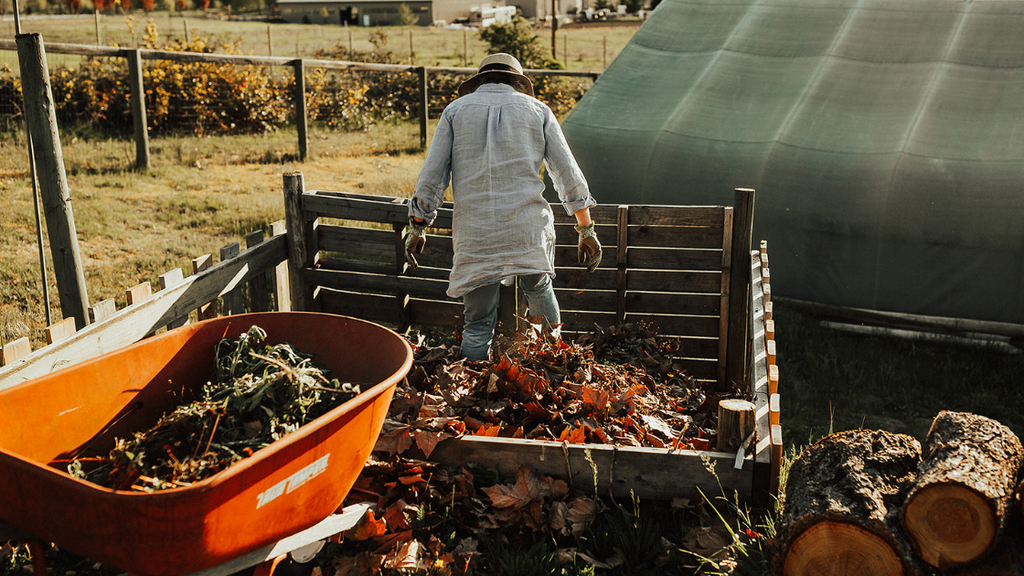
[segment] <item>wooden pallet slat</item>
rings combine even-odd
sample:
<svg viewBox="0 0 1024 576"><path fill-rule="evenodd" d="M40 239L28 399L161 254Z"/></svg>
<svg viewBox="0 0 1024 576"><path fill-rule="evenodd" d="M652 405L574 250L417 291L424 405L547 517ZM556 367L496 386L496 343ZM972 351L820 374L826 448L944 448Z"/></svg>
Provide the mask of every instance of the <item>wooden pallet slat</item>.
<svg viewBox="0 0 1024 576"><path fill-rule="evenodd" d="M77 330L74 318L66 318L49 326L45 330L45 337L48 345L64 340L72 336Z"/></svg>
<svg viewBox="0 0 1024 576"><path fill-rule="evenodd" d="M152 296L152 285L147 281L126 289L126 298L129 306L141 303L148 299Z"/></svg>
<svg viewBox="0 0 1024 576"><path fill-rule="evenodd" d="M158 278L160 289L165 290L182 283L185 279L181 268L177 268L160 275ZM167 328L172 329L185 325L188 320L187 314L168 323Z"/></svg>
<svg viewBox="0 0 1024 576"><path fill-rule="evenodd" d="M270 310L268 287L267 274L264 273L256 275L248 281L250 309L254 312L264 312ZM245 236L245 244L247 249L251 249L264 241L265 235L262 230L257 230Z"/></svg>
<svg viewBox="0 0 1024 576"><path fill-rule="evenodd" d="M99 322L112 315L117 311L115 300L111 298L109 298L96 303L95 303L89 307L88 311L90 318L93 323Z"/></svg>
<svg viewBox="0 0 1024 576"><path fill-rule="evenodd" d="M4 366L9 365L22 358L27 356L32 352L29 338L24 336L4 344L0 352L0 366Z"/></svg>
<svg viewBox="0 0 1024 576"><path fill-rule="evenodd" d="M710 293L689 293L643 292L634 290L627 293L626 297L627 311L631 313L696 315L717 316L721 313L721 299L718 294Z"/></svg>
<svg viewBox="0 0 1024 576"><path fill-rule="evenodd" d="M216 299L210 302L204 303L197 307L196 311L198 320L204 320L217 317L219 310L219 301ZM214 263L213 258L211 254L207 254L191 259L194 276L210 268Z"/></svg>

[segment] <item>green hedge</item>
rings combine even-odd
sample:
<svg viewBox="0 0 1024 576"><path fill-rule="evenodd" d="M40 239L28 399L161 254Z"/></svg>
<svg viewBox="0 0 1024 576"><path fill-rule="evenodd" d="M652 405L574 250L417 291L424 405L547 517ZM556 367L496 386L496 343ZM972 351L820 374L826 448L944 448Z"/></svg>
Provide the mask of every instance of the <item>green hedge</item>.
<svg viewBox="0 0 1024 576"><path fill-rule="evenodd" d="M292 72L263 66L145 60L143 66L148 126L151 135L260 134L295 123L294 80ZM417 74L397 73L306 69L307 112L309 121L331 129L365 130L377 123L409 119L418 116L420 94ZM74 68L61 67L51 72L51 84L59 124L69 129L85 128L114 137L130 137L133 132L127 62L123 58L87 58ZM586 90L584 83L540 77L534 81L537 97L549 104L558 115L567 113ZM0 69L0 129L9 130L21 124L21 85L8 68ZM435 113L453 100L464 75L432 73L429 80L429 107ZM155 26L151 36L145 36L144 48L206 53L214 50L198 35L188 43L176 42L155 46ZM380 50L364 54L346 54L343 47L329 53L318 53L315 57L393 63L400 61L392 52ZM220 47L220 53L239 53L237 45Z"/></svg>

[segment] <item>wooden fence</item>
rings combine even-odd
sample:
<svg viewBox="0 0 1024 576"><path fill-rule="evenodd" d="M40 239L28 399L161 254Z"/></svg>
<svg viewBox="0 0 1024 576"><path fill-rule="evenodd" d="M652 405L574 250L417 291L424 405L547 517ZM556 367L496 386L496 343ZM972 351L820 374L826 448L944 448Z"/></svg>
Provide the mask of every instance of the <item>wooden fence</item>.
<svg viewBox="0 0 1024 576"><path fill-rule="evenodd" d="M150 165L148 134L145 118L145 99L137 96L144 93L141 60L161 60L191 63L209 63L251 66L285 67L292 69L296 79L294 92L291 96L296 108L299 159L304 160L309 156L308 120L306 103L305 80L306 70L315 68L333 70L387 72L396 73L416 73L419 80L418 112L420 133L420 147L426 147L429 114L428 99L429 75L437 73L474 74L477 68L419 66L283 57L215 54L132 48L106 47L76 44L55 43L45 45L46 52L94 57L123 58L127 60L130 75L129 84L132 94L132 108L137 152L136 168L148 169ZM596 78L600 73L528 69L523 73L534 76ZM16 41L0 39L0 50L17 50Z"/></svg>
<svg viewBox="0 0 1024 576"><path fill-rule="evenodd" d="M756 408L756 432L751 443L736 453L586 445L471 436L444 441L431 458L449 462L475 462L513 474L518 463L528 461L541 473L559 476L617 495L661 499L696 487L717 492L719 485L762 504L777 494L782 451L778 385L767 249L749 251L749 218L751 191L737 191L736 207L599 207L592 211L607 245L605 263L592 275L569 263L571 226L567 218L558 219L557 289L571 331L638 318L665 319L673 332L692 341L685 362L703 379L747 383ZM450 223L450 207L443 208L429 239L422 264L412 276L404 266L402 234L407 207L391 199L333 192L305 192L300 174L286 174L284 180L286 221L274 223L269 239L261 231L248 235L244 251L236 244L221 249L219 264L211 254L195 258L188 278L178 269L161 275L158 292L145 282L127 290L128 305L118 311L110 299L89 307L93 323L75 332L73 322L61 321L47 329L49 344L31 352L27 337L3 346L0 390L124 347L159 331L217 315L266 310L317 310L344 313L397 327L457 324L462 306L444 296L446 271L437 264L451 258L451 240L438 232ZM377 228L359 228L326 219L337 216L377 223ZM714 476L707 470L707 462L717 462ZM661 270L647 269L655 261Z"/></svg>

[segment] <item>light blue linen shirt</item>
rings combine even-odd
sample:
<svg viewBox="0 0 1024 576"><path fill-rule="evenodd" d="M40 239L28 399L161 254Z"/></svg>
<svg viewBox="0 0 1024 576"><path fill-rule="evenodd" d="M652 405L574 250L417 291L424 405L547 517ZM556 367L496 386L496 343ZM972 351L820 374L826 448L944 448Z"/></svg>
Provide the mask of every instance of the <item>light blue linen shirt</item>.
<svg viewBox="0 0 1024 576"><path fill-rule="evenodd" d="M452 185L454 207L453 228L454 259L447 292L450 297L457 298L476 288L520 275L544 273L554 277L554 252L555 236L552 210L542 195L545 187L540 175L541 165L545 166L561 202L569 215L596 204L584 176L570 150L555 116L547 105L504 84L483 84L472 93L456 99L443 112L423 164L409 208L410 215L432 223L450 181Z"/></svg>

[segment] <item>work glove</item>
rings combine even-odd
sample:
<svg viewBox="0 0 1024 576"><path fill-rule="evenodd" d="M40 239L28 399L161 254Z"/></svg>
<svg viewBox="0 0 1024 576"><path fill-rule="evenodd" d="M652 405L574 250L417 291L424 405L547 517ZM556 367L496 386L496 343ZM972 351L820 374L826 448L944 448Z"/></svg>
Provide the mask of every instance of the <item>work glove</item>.
<svg viewBox="0 0 1024 576"><path fill-rule="evenodd" d="M602 249L597 237L593 222L590 226L582 226L576 225L575 230L579 233L578 260L579 264L587 264L587 270L592 273L597 268L601 261L602 257Z"/></svg>
<svg viewBox="0 0 1024 576"><path fill-rule="evenodd" d="M427 226L427 222L418 223L411 217L408 224L405 229L405 258L411 269L418 268L418 263L414 255L422 253L425 243L425 229Z"/></svg>

